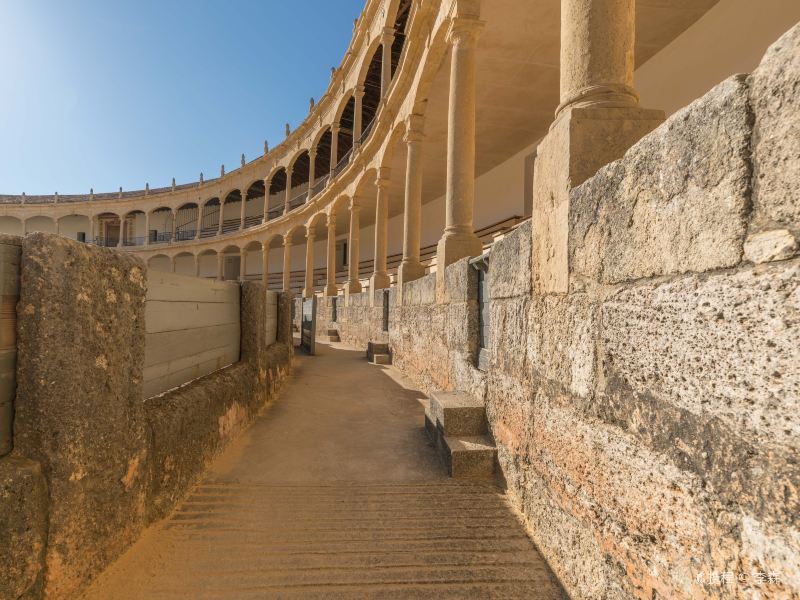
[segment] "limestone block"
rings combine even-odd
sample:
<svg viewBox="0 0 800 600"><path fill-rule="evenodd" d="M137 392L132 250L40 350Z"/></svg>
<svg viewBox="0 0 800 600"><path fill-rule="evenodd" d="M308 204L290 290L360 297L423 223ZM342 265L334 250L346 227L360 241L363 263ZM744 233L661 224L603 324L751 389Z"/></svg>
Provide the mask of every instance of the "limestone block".
<svg viewBox="0 0 800 600"><path fill-rule="evenodd" d="M742 76L727 79L703 97L680 111L630 149L622 159L603 168L593 177L571 192L569 256L571 273L587 276L606 283L614 283L646 277L730 267L741 260L750 190L749 150L751 125L747 86Z"/></svg>
<svg viewBox="0 0 800 600"><path fill-rule="evenodd" d="M491 369L522 380L528 378L528 358L530 298L525 296L492 300L490 307L490 340L492 360Z"/></svg>
<svg viewBox="0 0 800 600"><path fill-rule="evenodd" d="M528 367L539 379L552 382L580 397L591 396L595 387L596 344L599 328L599 306L585 294L572 294L568 296L548 296L541 298L534 297L530 303L527 354Z"/></svg>
<svg viewBox="0 0 800 600"><path fill-rule="evenodd" d="M478 312L476 303L459 302L446 305L446 327L445 332L447 349L473 354L477 352L478 336Z"/></svg>
<svg viewBox="0 0 800 600"><path fill-rule="evenodd" d="M478 279L476 269L470 265L470 258L463 258L446 267L444 282L445 287L444 302L455 303L477 301L477 283Z"/></svg>
<svg viewBox="0 0 800 600"><path fill-rule="evenodd" d="M488 278L490 295L491 299L512 297L531 293L532 280L531 273L531 235L532 225L531 221L527 221L493 245L491 252L489 274Z"/></svg>
<svg viewBox="0 0 800 600"><path fill-rule="evenodd" d="M761 63L749 78L751 103L755 116L753 144L754 182L753 203L754 207L753 226L755 230L770 229L777 227L789 228L797 235L800 230L800 24L793 27L768 49Z"/></svg>
<svg viewBox="0 0 800 600"><path fill-rule="evenodd" d="M744 255L747 260L756 264L789 258L793 255L797 248L796 240L789 230L785 229L764 231L752 234L748 237L744 245Z"/></svg>
<svg viewBox="0 0 800 600"><path fill-rule="evenodd" d="M144 501L147 464L142 393L145 334L144 320L145 278L143 261L132 255L76 242L56 235L37 233L26 236L23 242L20 299L18 311L18 380L15 423L15 451L40 463L48 481L50 508L45 593L52 597L68 597L117 557L138 536L144 524Z"/></svg>
<svg viewBox="0 0 800 600"><path fill-rule="evenodd" d="M435 303L436 299L436 278L435 274L429 274L418 279L404 284L403 295L403 304L406 306L416 306Z"/></svg>
<svg viewBox="0 0 800 600"><path fill-rule="evenodd" d="M38 463L20 457L8 456L0 459L0 545L0 598L35 598L40 596L43 580L45 548L47 541L47 510L48 500L46 483Z"/></svg>
<svg viewBox="0 0 800 600"><path fill-rule="evenodd" d="M620 291L602 305L604 351L603 358L606 377L613 376L635 393L648 394L665 400L695 415L713 416L750 442L800 449L800 261L795 260L717 274L707 277L689 276L668 282L647 284Z"/></svg>

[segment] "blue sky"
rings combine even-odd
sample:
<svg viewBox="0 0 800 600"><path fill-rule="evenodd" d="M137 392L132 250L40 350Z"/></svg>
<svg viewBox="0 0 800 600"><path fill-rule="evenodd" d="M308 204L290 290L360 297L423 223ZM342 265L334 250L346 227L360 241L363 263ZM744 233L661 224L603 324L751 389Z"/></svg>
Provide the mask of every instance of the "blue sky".
<svg viewBox="0 0 800 600"><path fill-rule="evenodd" d="M364 0L0 0L0 193L61 194L128 189L169 185L174 175L179 183L196 180L201 169L208 178L216 177L223 162L230 171L237 166L243 151L249 160L262 153L265 137L273 147L283 139L286 121L294 128L307 114L309 97L319 98L326 90L332 65L338 67L352 35L352 23L363 7Z"/></svg>

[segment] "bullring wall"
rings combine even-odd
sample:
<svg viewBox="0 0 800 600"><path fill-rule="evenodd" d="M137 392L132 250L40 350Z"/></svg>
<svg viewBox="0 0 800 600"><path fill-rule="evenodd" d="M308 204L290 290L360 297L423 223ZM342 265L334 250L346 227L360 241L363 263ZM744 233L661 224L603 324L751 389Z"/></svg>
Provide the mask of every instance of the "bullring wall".
<svg viewBox="0 0 800 600"><path fill-rule="evenodd" d="M570 194L569 293L541 295L533 289L532 234L529 222L495 244L489 258L491 360L485 372L476 369L477 276L465 260L447 268L444 289L438 290L432 275L392 291L389 333L381 332L381 304L370 307L367 295L351 296L334 324L329 320L329 302L321 304L320 328L338 328L343 341L362 346L380 336L389 337L394 363L424 391L456 388L484 399L507 488L532 537L573 598L683 598L800 598L800 465L800 304L798 240L800 229L800 25L773 45L753 75L731 77L669 120Z"/></svg>
<svg viewBox="0 0 800 600"><path fill-rule="evenodd" d="M208 461L248 424L274 395L291 368L292 350L289 298L280 294L276 337L267 292L261 284L247 282L241 285L241 359L230 366L161 395L143 401L147 276L143 261L131 255L75 242L56 235L36 233L22 239L20 300L17 309L18 355L12 455L0 458L0 538L15 542L0 545L0 598L71 598L136 540L146 526L166 514L198 478Z"/></svg>

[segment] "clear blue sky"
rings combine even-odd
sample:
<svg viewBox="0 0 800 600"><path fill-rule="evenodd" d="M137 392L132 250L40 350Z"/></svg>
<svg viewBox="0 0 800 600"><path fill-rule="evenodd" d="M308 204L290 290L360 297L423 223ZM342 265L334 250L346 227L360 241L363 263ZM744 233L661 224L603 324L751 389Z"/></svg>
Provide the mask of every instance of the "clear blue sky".
<svg viewBox="0 0 800 600"><path fill-rule="evenodd" d="M128 189L169 185L174 175L179 183L196 180L201 169L208 178L218 176L221 163L229 170L238 166L243 151L249 160L262 153L265 137L273 147L283 139L286 121L294 128L307 114L309 97L319 98L326 90L332 65L338 67L352 35L352 24L365 4L361 0L0 0L0 193L61 194Z"/></svg>

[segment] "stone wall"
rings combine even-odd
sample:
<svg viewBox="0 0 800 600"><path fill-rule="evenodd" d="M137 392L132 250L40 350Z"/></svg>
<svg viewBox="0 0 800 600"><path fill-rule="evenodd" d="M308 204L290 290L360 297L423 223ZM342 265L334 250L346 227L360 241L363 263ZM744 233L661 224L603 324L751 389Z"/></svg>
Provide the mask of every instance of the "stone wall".
<svg viewBox="0 0 800 600"><path fill-rule="evenodd" d="M18 308L18 352L13 451L0 467L0 533L17 542L11 556L14 566L8 586L11 597L71 598L137 539L144 527L169 511L202 471L207 461L247 424L274 393L290 368L292 356L288 298L280 298L283 323L279 323L278 342L266 348L268 294L260 284L243 283L241 306L241 361L161 396L142 402L142 372L144 363L146 268L138 258L112 250L89 246L54 235L37 233L25 237L22 244L21 292ZM6 563L5 553L0 552L0 566Z"/></svg>
<svg viewBox="0 0 800 600"><path fill-rule="evenodd" d="M393 292L389 338L395 364L424 389L460 389L484 398L508 493L524 519L531 536L573 598L800 598L800 466L800 277L800 25L773 45L753 75L732 77L670 119L570 194L568 293L543 295L533 290L532 234L529 222L495 244L489 259L491 361L485 373L475 368L476 310L474 273L464 260L449 267L441 291L432 275L404 286L401 303ZM365 348L381 318L362 299L351 296L336 325L343 340ZM716 578L730 573L737 581L722 583Z"/></svg>

